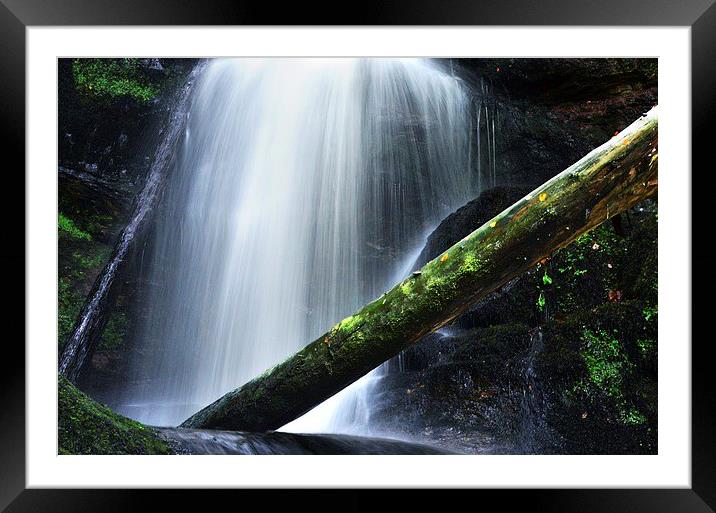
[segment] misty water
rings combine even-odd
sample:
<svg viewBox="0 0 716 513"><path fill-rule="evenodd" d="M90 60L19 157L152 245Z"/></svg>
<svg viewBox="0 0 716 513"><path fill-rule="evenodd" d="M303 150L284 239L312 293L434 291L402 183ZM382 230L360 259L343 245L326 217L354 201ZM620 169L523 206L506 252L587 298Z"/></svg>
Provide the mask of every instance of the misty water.
<svg viewBox="0 0 716 513"><path fill-rule="evenodd" d="M443 218L494 182L494 121L465 85L439 63L418 59L221 59L209 61L198 80L187 115L188 119L153 233L146 247L141 279L147 284L142 303L146 309L137 344L142 347L132 364L134 376L148 377L127 388L117 410L151 425L173 426L218 397L270 368L384 291L408 273L427 236ZM285 431L370 434L371 392L384 370L378 369L287 426Z"/></svg>

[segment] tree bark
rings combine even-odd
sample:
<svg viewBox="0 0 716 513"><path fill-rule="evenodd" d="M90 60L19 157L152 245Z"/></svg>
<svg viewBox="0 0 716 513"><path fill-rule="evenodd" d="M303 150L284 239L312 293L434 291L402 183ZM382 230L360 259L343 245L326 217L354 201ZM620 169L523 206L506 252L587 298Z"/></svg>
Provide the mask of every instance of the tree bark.
<svg viewBox="0 0 716 513"><path fill-rule="evenodd" d="M220 398L185 421L183 427L228 429L252 431L274 430L297 418L429 333L450 323L472 304L571 242L580 235L657 193L658 149L658 120L656 107L619 134L504 211L358 312L340 322L314 342L260 376Z"/></svg>
<svg viewBox="0 0 716 513"><path fill-rule="evenodd" d="M120 235L109 260L96 280L59 358L59 370L71 383L76 383L85 363L90 360L109 318L108 311L115 301L117 279L125 265L130 251L143 233L158 203L165 184L169 166L174 154L174 148L183 130L193 85L203 65L199 64L191 72L185 84L180 90L170 110L167 122L167 131L155 152L145 184L137 199L136 205L128 223Z"/></svg>

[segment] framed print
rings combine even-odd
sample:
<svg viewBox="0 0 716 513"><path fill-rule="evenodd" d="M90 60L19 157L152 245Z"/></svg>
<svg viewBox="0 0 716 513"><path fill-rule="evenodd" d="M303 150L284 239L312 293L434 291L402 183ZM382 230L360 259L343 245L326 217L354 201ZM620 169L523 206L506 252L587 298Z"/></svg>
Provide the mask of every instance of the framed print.
<svg viewBox="0 0 716 513"><path fill-rule="evenodd" d="M26 173L8 172L8 200L8 279L20 290L20 267L25 268L24 299L9 301L8 326L25 312L25 349L14 343L3 378L2 506L11 511L35 510L50 503L64 511L134 507L148 494L108 488L220 488L243 494L247 488L451 488L560 511L710 511L714 504L713 385L709 379L709 339L694 331L711 287L706 161L712 125L715 9L709 2L601 5L549 2L539 11L514 4L383 5L344 19L214 2L206 5L8 2L2 8L4 27L3 141Z"/></svg>

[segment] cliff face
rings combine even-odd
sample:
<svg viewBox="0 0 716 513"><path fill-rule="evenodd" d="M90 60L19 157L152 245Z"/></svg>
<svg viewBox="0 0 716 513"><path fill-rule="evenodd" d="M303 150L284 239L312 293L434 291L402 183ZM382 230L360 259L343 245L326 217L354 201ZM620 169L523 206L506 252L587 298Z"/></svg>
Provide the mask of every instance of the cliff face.
<svg viewBox="0 0 716 513"><path fill-rule="evenodd" d="M478 97L487 93L487 101L494 103L498 184L514 185L542 183L624 128L657 103L657 59L536 59L455 59L453 71L462 76Z"/></svg>
<svg viewBox="0 0 716 513"><path fill-rule="evenodd" d="M127 222L137 194L143 184L150 165L150 159L165 127L169 101L195 63L188 59L60 59L58 65L58 197L59 201L58 224L59 289L58 300L58 345L61 349L97 276L109 258L118 235ZM100 350L92 362L92 370L80 385L94 396L102 397L123 373L129 347L125 342L133 327L136 315L134 298L139 287L130 271L123 279L123 285L100 343Z"/></svg>

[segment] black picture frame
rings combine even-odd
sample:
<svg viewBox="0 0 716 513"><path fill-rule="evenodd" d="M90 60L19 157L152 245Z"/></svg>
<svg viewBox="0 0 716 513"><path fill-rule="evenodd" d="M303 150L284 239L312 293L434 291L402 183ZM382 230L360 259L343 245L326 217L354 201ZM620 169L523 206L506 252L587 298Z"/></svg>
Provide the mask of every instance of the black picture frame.
<svg viewBox="0 0 716 513"><path fill-rule="evenodd" d="M716 419L716 387L712 378L712 340L706 328L710 292L714 290L716 257L710 250L710 206L714 180L713 149L716 107L716 0L542 0L491 0L362 2L349 5L322 6L216 0L0 0L0 67L3 71L0 81L1 145L5 164L3 206L5 210L4 250L1 254L5 293L3 366L0 377L0 508L9 511L130 511L151 505L150 499L160 499L161 510L206 507L207 494L229 496L243 494L242 503L253 504L255 491L205 491L189 494L185 491L81 490L51 490L25 489L25 350L19 340L24 337L24 276L14 271L25 266L24 226L16 213L24 212L25 120L25 29L30 26L97 25L541 25L685 26L691 28L692 130L692 276L699 278L692 281L692 489L485 490L451 492L449 501L498 502L503 506L518 504L535 511L594 512L602 511L703 512L716 510L716 437L711 433ZM318 503L306 492L273 492L272 500L289 499L293 507L305 501L314 508L340 506L345 510L369 508L384 492L331 491ZM401 498L404 508L412 503L425 504L425 491L413 491ZM670 340L662 342L678 344L688 342Z"/></svg>

